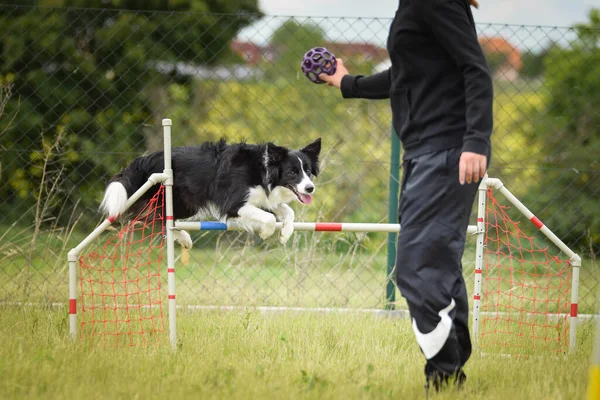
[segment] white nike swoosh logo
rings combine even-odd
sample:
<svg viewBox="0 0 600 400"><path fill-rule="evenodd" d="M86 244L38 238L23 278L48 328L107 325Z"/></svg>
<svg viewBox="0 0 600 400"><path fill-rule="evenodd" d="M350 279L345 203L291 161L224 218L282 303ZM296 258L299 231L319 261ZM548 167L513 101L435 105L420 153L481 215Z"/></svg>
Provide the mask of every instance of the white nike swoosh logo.
<svg viewBox="0 0 600 400"><path fill-rule="evenodd" d="M421 348L427 360L432 358L441 350L449 336L452 326L452 320L449 315L449 313L455 306L455 302L453 298L449 305L438 313L441 319L435 328L430 333L425 334L420 331L417 326L416 320L413 317L413 322L412 326L415 334L417 342Z"/></svg>

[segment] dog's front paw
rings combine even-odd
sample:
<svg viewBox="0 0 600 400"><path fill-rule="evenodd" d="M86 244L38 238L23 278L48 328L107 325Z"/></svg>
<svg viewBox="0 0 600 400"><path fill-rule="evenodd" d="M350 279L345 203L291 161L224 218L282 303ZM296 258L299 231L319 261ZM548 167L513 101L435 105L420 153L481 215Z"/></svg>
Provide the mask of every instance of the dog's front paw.
<svg viewBox="0 0 600 400"><path fill-rule="evenodd" d="M269 220L261 225L259 232L259 236L264 240L265 240L273 235L275 231L276 220L274 216L271 215L272 218L269 218Z"/></svg>
<svg viewBox="0 0 600 400"><path fill-rule="evenodd" d="M184 248L188 250L192 248L193 244L191 236L185 231L183 230L173 230L174 239Z"/></svg>
<svg viewBox="0 0 600 400"><path fill-rule="evenodd" d="M282 226L279 238L281 244L285 244L291 236L294 230L294 225L295 215L293 210L286 204L281 204L274 210L275 214L279 219L282 223Z"/></svg>
<svg viewBox="0 0 600 400"><path fill-rule="evenodd" d="M285 244L289 239L294 231L294 222L293 220L283 221L279 239L281 244Z"/></svg>

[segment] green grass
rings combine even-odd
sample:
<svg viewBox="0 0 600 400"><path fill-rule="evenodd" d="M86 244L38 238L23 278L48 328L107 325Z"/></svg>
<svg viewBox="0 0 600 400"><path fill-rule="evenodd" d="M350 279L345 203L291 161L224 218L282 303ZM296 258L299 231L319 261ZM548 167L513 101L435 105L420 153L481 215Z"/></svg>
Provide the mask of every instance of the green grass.
<svg viewBox="0 0 600 400"><path fill-rule="evenodd" d="M263 315L255 311L205 312L182 311L178 313L178 351L172 352L163 333L160 345L151 347L120 347L92 346L83 340L73 344L67 339L68 328L66 310L25 307L0 308L0 399L133 399L169 398L178 399L292 399L424 399L423 358L414 340L409 320L385 318L357 313L342 314L294 313ZM578 332L578 353L571 355L539 352L533 357L502 357L475 353L467 365L468 381L462 391L451 389L433 398L438 399L581 399L585 393L594 326L585 323Z"/></svg>

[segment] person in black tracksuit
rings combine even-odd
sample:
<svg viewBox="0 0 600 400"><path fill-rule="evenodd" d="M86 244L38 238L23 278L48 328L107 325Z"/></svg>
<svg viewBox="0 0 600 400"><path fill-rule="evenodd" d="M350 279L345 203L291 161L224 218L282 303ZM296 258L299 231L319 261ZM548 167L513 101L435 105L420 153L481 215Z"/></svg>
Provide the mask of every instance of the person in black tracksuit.
<svg viewBox="0 0 600 400"><path fill-rule="evenodd" d="M470 6L478 6L474 0L401 0L389 32L387 47L392 62L389 70L367 77L350 75L340 59L335 75L320 75L321 79L341 89L343 98L390 99L394 127L401 141L404 152L399 214L401 229L398 239L396 267L397 284L408 304L416 339L427 360L425 368L427 387L431 381L437 390L452 377L461 385L466 378L463 367L472 353L468 324L468 302L461 261L469 218L479 181L488 167L491 153L493 87L488 65L477 39L476 29Z"/></svg>

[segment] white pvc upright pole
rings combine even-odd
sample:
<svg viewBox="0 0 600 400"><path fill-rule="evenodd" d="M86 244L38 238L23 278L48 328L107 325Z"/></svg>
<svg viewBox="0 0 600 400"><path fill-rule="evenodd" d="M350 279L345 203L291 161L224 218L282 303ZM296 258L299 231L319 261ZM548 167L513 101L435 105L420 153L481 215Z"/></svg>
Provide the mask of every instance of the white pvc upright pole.
<svg viewBox="0 0 600 400"><path fill-rule="evenodd" d="M76 274L78 255L76 252L68 252L69 278L69 330L71 339L75 340L77 336L77 307L76 303L77 291L77 278Z"/></svg>
<svg viewBox="0 0 600 400"><path fill-rule="evenodd" d="M485 219L487 192L488 188L486 183L487 179L487 173L481 182L478 189L477 226L476 258L474 274L473 312L472 325L473 348L476 349L478 344L480 323L480 315L481 311L480 307L481 297L481 289L483 261L485 230Z"/></svg>
<svg viewBox="0 0 600 400"><path fill-rule="evenodd" d="M167 249L168 283L168 307L169 331L170 343L174 351L176 348L176 314L175 281L174 245L173 228L174 224L173 215L173 204L172 197L173 175L171 157L171 130L172 120L163 118L162 122L164 135L164 173L167 177L165 184L165 222Z"/></svg>
<svg viewBox="0 0 600 400"><path fill-rule="evenodd" d="M570 322L570 332L569 347L571 352L574 353L576 349L577 319L578 321L578 298L579 278L581 262L580 256L576 255L575 259L571 259L572 275L571 299Z"/></svg>

